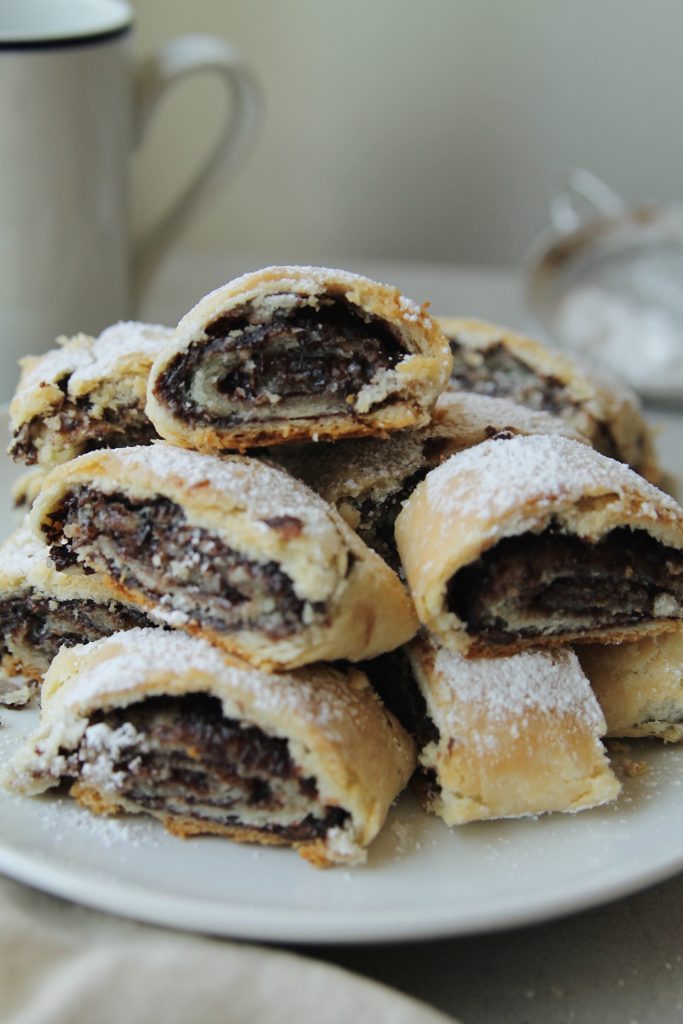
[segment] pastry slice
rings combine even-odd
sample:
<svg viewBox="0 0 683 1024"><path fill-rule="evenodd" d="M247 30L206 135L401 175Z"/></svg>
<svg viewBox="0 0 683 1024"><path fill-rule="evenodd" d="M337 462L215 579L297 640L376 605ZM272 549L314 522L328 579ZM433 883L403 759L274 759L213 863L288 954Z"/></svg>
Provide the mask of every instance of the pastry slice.
<svg viewBox="0 0 683 1024"><path fill-rule="evenodd" d="M397 546L420 620L447 646L471 655L491 656L512 653L528 646L582 642L621 642L672 629L683 616L683 509L673 500L625 466L563 436L519 436L506 439L503 435L457 454L432 471L408 499L396 521Z"/></svg>
<svg viewBox="0 0 683 1024"><path fill-rule="evenodd" d="M418 768L415 783L424 806L452 826L492 818L517 817L555 811L576 811L604 804L616 797L621 786L611 770L600 738L606 729L603 715L574 653L567 648L550 651L530 651L504 658L469 660L426 637L420 636L405 649L413 695L403 700L403 710L410 709L405 723L418 739ZM387 695L397 693L396 677L385 679Z"/></svg>
<svg viewBox="0 0 683 1024"><path fill-rule="evenodd" d="M160 435L174 443L202 451L217 452L305 439L334 439L345 436L380 435L392 430L425 424L438 395L447 385L452 360L447 339L426 312L395 289L346 272L322 268L271 267L244 276L205 296L179 323L174 340L159 355L150 374L147 413Z"/></svg>
<svg viewBox="0 0 683 1024"><path fill-rule="evenodd" d="M507 398L533 409L562 417L587 439L599 452L627 464L653 482L660 483L661 471L657 463L651 435L636 394L597 370L589 371L567 355L507 328L482 321L454 318L442 318L438 321L450 341L454 361L449 389L470 391L488 396Z"/></svg>
<svg viewBox="0 0 683 1024"><path fill-rule="evenodd" d="M20 705L30 700L59 648L101 638L117 631L154 624L142 610L120 596L113 597L109 587L99 574L86 575L57 572L48 562L48 549L23 524L0 546L0 666L4 678L0 682L0 703Z"/></svg>
<svg viewBox="0 0 683 1024"><path fill-rule="evenodd" d="M155 357L172 336L171 328L134 322L122 322L108 328L96 339L82 333L70 339L58 339L60 346L39 357L29 356L21 360L22 374L10 408L10 424L13 435L9 453L15 461L49 468L91 449L147 443L157 436L144 411L148 375Z"/></svg>
<svg viewBox="0 0 683 1024"><path fill-rule="evenodd" d="M559 433L577 440L586 440L561 419L542 412L535 412L508 400L491 398L477 394L447 393L439 398L430 424L423 428L396 432L385 438L350 438L331 443L274 446L267 456L303 481L337 509L359 536L394 568L400 565L394 539L394 523L403 503L429 471L454 453L488 439L495 434Z"/></svg>
<svg viewBox="0 0 683 1024"><path fill-rule="evenodd" d="M337 512L304 485L278 469L257 460L239 457L220 459L164 444L92 452L52 471L30 513L33 529L49 546L55 567L101 572L108 578L111 595L131 601L160 621L196 633L253 664L279 668L341 658L358 660L400 645L413 635L418 625L412 604L396 574L354 534Z"/></svg>
<svg viewBox="0 0 683 1024"><path fill-rule="evenodd" d="M590 680L607 722L607 735L611 737L657 737L669 742L680 742L683 738L683 625L679 625L674 632L647 638L638 642L616 645L587 645L576 650L583 669Z"/></svg>
<svg viewBox="0 0 683 1024"><path fill-rule="evenodd" d="M184 837L211 832L237 841L292 846L316 866L362 863L368 845L381 828L390 805L408 781L415 764L413 743L392 715L384 709L361 671L320 665L275 677L232 662L205 641L179 633L164 634L155 630L134 630L95 643L61 651L45 679L40 724L4 771L4 784L15 793L36 794L65 782L76 799L95 813L142 812L158 817L169 831Z"/></svg>

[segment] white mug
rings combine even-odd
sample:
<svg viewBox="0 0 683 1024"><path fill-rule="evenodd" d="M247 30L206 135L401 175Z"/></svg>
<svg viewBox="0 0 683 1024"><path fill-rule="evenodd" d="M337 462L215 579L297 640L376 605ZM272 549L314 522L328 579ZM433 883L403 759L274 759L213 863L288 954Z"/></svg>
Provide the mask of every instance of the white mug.
<svg viewBox="0 0 683 1024"><path fill-rule="evenodd" d="M257 134L261 113L260 93L252 75L225 41L211 36L191 35L172 39L135 68L131 54L132 11L124 0L1 0L0 19L0 400L10 397L17 378L16 359L27 353L37 354L52 346L57 334L98 333L106 325L132 315L163 254L182 229L211 185L239 166ZM216 71L232 96L232 112L209 157L174 204L141 240L133 244L129 213L129 168L131 151L141 142L157 102L168 86L192 72Z"/></svg>

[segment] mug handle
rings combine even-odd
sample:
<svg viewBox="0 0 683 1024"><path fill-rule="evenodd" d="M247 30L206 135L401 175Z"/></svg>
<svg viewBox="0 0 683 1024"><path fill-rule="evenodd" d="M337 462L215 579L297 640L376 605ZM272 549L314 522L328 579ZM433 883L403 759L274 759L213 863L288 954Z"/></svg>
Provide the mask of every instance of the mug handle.
<svg viewBox="0 0 683 1024"><path fill-rule="evenodd" d="M624 212L625 204L622 198L605 182L596 175L584 168L575 168L570 171L565 188L551 199L550 206L550 215L555 230L561 235L574 233L587 216L618 216Z"/></svg>
<svg viewBox="0 0 683 1024"><path fill-rule="evenodd" d="M255 142L263 119L263 106L260 88L253 74L227 42L217 37L201 34L188 34L170 40L142 61L136 71L133 83L133 144L135 148L142 142L161 97L177 81L196 72L216 72L221 78L232 100L232 112L208 156L190 182L173 203L134 246L132 263L133 269L132 294L133 307L137 311L143 296L168 248L178 237L197 208L206 198L211 188L231 175L239 168Z"/></svg>

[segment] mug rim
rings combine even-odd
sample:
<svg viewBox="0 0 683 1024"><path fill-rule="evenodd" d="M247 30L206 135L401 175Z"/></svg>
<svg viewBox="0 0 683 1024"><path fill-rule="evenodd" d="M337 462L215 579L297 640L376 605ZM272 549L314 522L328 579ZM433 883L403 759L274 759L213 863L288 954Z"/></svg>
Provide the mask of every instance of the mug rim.
<svg viewBox="0 0 683 1024"><path fill-rule="evenodd" d="M116 38L128 32L134 19L132 9L127 0L16 0L15 4L3 4L0 14L0 51L9 50L43 49L101 42Z"/></svg>

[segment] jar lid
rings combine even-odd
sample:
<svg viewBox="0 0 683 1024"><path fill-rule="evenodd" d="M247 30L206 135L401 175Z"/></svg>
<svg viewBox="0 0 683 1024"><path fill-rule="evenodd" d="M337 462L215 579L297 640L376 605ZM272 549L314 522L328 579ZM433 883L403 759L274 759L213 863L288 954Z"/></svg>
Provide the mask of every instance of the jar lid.
<svg viewBox="0 0 683 1024"><path fill-rule="evenodd" d="M527 298L531 309L547 334L563 348L610 370L649 400L683 403L683 205L651 205L628 209L617 199L608 206L585 192L586 171L575 172L569 186L550 206L555 228L541 239L533 251L527 283Z"/></svg>

